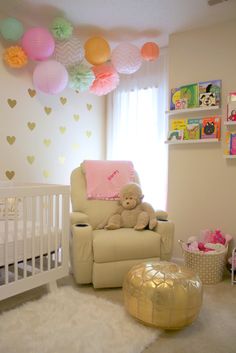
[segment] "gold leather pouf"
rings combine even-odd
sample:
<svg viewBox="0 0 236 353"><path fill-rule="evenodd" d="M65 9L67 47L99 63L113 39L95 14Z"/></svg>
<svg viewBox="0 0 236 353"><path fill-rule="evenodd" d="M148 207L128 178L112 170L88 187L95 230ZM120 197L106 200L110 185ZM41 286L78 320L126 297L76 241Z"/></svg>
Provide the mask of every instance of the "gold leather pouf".
<svg viewBox="0 0 236 353"><path fill-rule="evenodd" d="M202 303L203 290L201 280L195 272L183 266L179 266L174 263L164 261L156 262L145 262L132 267L125 277L123 285L124 302L126 310L134 317L145 324L164 329L179 329L192 323L198 316Z"/></svg>

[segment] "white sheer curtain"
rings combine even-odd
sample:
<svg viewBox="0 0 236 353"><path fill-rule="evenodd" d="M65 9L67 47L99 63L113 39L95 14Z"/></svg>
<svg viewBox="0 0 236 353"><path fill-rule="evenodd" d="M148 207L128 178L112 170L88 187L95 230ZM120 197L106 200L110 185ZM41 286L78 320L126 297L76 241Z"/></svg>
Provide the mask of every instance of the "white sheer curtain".
<svg viewBox="0 0 236 353"><path fill-rule="evenodd" d="M167 189L167 166L168 150L164 142L166 138L167 124L167 120L165 114L165 110L167 106L167 50L162 50L160 57L155 63L143 63L142 68L135 74L128 76L122 76L121 81L117 89L108 96L107 123L107 159L116 160L132 160L139 175L145 201L149 202L157 209L166 209Z"/></svg>

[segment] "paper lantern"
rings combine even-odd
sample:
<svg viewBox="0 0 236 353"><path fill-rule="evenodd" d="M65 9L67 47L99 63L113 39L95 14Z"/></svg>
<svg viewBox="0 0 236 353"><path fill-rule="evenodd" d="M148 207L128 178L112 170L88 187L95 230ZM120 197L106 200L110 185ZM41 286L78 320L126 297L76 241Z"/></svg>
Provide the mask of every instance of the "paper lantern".
<svg viewBox="0 0 236 353"><path fill-rule="evenodd" d="M35 87L41 91L48 94L56 94L64 90L68 82L68 75L67 71L64 66L60 63L56 61L52 60L48 60L40 63L37 65L33 73L33 82Z"/></svg>
<svg viewBox="0 0 236 353"><path fill-rule="evenodd" d="M53 54L53 58L57 61L64 65L66 67L70 65L78 64L79 63L83 60L84 56L84 50L78 38L77 38L73 36L69 40L59 41L56 42L55 49Z"/></svg>
<svg viewBox="0 0 236 353"><path fill-rule="evenodd" d="M14 18L7 18L1 21L0 31L4 39L8 40L15 41L19 40L22 36L24 32L23 24Z"/></svg>
<svg viewBox="0 0 236 353"><path fill-rule="evenodd" d="M159 51L159 47L156 43L152 42L147 42L142 46L141 51L141 56L142 56L144 60L148 61L152 61L156 60L159 56L160 50Z"/></svg>
<svg viewBox="0 0 236 353"><path fill-rule="evenodd" d="M111 58L112 63L118 73L125 74L131 74L135 72L140 68L142 63L142 59L139 48L132 44L128 43L121 43L113 50Z"/></svg>
<svg viewBox="0 0 236 353"><path fill-rule="evenodd" d="M119 83L119 76L117 72L114 67L110 64L102 64L104 65L95 66L92 68L95 75L95 80L94 80L92 85L89 90L92 93L99 96L105 95L109 93L116 88Z"/></svg>
<svg viewBox="0 0 236 353"><path fill-rule="evenodd" d="M28 60L26 55L22 48L18 46L13 46L6 49L3 55L4 60L8 66L12 67L13 68L20 68L27 64Z"/></svg>
<svg viewBox="0 0 236 353"><path fill-rule="evenodd" d="M70 22L63 18L59 17L58 17L54 19L51 27L51 31L55 39L60 40L65 40L71 37L73 31L73 27Z"/></svg>
<svg viewBox="0 0 236 353"><path fill-rule="evenodd" d="M46 59L52 55L55 47L55 43L53 37L50 32L46 29L38 27L34 27L25 32L22 39L22 46L24 50L30 59L38 61L42 61Z"/></svg>
<svg viewBox="0 0 236 353"><path fill-rule="evenodd" d="M107 41L101 37L93 37L86 41L86 42L84 46L85 52L85 57L88 62L93 65L99 65L104 63L110 58L111 50L110 52L110 47Z"/></svg>
<svg viewBox="0 0 236 353"><path fill-rule="evenodd" d="M84 91L88 90L95 78L95 75L92 69L86 65L82 64L78 64L80 65L76 65L69 67L68 71L69 75L69 86L75 90Z"/></svg>

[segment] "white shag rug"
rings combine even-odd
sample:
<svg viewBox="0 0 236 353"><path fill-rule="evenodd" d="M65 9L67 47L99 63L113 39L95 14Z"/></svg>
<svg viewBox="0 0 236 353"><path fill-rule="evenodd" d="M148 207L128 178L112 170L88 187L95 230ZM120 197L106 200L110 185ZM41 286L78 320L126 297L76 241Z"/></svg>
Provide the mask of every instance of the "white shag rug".
<svg viewBox="0 0 236 353"><path fill-rule="evenodd" d="M155 329L144 326L128 315L122 306L94 296L81 293L72 287L67 286L56 290L50 293L37 300L26 303L18 307L3 313L0 317L0 352L9 353L110 353L140 353L158 337L159 331Z"/></svg>

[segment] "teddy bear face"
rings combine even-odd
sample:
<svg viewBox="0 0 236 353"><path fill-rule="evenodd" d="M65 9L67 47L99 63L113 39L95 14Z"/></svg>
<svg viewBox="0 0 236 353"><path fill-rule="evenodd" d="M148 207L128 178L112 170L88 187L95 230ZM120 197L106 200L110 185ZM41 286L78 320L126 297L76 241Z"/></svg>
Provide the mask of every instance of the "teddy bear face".
<svg viewBox="0 0 236 353"><path fill-rule="evenodd" d="M120 199L120 203L125 209L130 210L135 208L141 202L143 195L142 197L142 192L140 187L138 184L134 183L129 183L121 190Z"/></svg>
<svg viewBox="0 0 236 353"><path fill-rule="evenodd" d="M129 194L125 195L124 195L121 201L121 205L122 205L124 209L130 210L134 208L135 208L138 203L138 202L137 198L133 197L135 196L131 194L127 195Z"/></svg>

